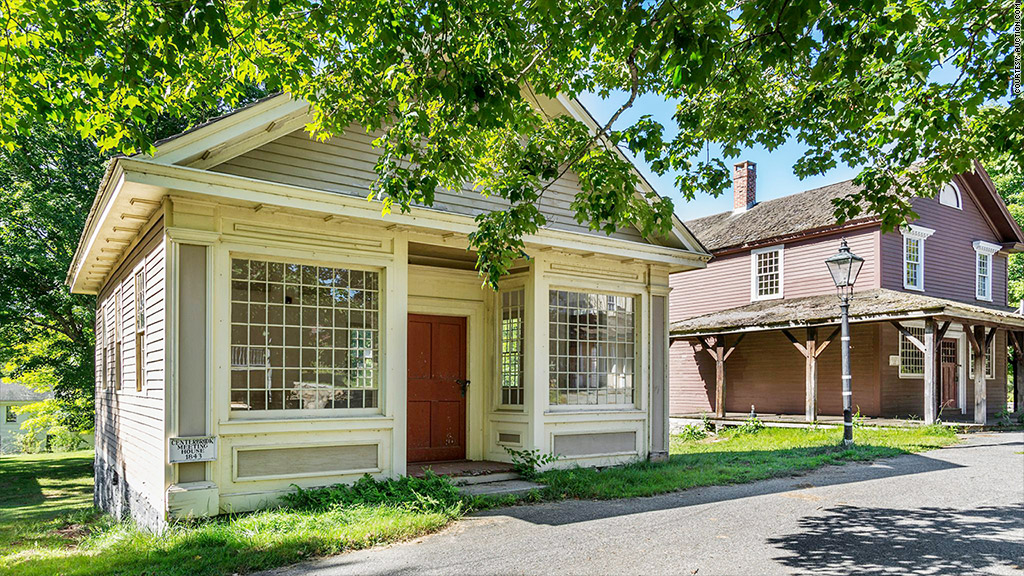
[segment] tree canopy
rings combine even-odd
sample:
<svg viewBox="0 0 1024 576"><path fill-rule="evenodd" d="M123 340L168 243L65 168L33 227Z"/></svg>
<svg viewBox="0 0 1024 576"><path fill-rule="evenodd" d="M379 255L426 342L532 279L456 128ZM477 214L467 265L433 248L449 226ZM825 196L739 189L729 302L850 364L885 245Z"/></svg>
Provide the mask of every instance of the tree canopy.
<svg viewBox="0 0 1024 576"><path fill-rule="evenodd" d="M1013 0L936 2L889 0L668 0L664 1L532 0L380 1L368 0L133 0L115 4L98 0L10 0L4 3L3 81L0 85L0 142L10 146L40 122L68 123L104 150L147 151L153 141L146 125L161 115L184 116L194 105L235 104L245 87L255 83L310 101L316 117L309 129L321 138L350 128L383 129L374 193L387 210L432 203L435 190L469 185L511 201L511 209L480 215L471 242L478 252L480 273L493 283L523 251L522 237L546 223L535 204L550 181L568 169L578 174L582 189L572 206L579 221L608 232L630 223L649 235L667 229L673 208L669 200L637 193L637 177L613 147L623 145L659 173L673 173L682 198L723 191L730 171L722 158L697 159L708 144L721 146L728 158L749 146L775 147L793 138L808 149L792 168L798 176L818 175L841 163L864 167L857 178L864 191L836 203L837 219L855 218L866 206L890 229L912 216L909 197L933 194L956 173L971 169L970 161L1010 153L1009 165L1020 166L1024 105L1010 93L1013 60ZM622 107L595 134L575 119L546 117L533 102L536 95L574 97L586 91L622 100ZM671 120L644 116L629 125L619 125L620 113L648 93L677 103ZM1009 106L984 108L984 104L1008 100Z"/></svg>

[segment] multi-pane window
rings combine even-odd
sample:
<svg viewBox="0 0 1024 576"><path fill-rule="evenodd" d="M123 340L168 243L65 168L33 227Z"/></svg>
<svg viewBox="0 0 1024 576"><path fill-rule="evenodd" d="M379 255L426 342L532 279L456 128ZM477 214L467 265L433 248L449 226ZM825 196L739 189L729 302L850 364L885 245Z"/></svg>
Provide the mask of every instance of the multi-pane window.
<svg viewBox="0 0 1024 576"><path fill-rule="evenodd" d="M994 338L989 343L985 350L985 378L990 379L995 378L994 369L994 364L993 360L994 352ZM973 347L968 347L968 373L970 378L974 379L974 362Z"/></svg>
<svg viewBox="0 0 1024 576"><path fill-rule="evenodd" d="M525 294L523 289L501 292L500 364L501 405L523 405L523 382L524 303Z"/></svg>
<svg viewBox="0 0 1024 576"><path fill-rule="evenodd" d="M136 273L134 277L134 315L135 337L135 373L136 391L142 391L146 373L146 283L145 268Z"/></svg>
<svg viewBox="0 0 1024 576"><path fill-rule="evenodd" d="M901 333L899 343L900 357L899 376L919 376L924 374L924 353L911 342L906 336ZM907 330L921 342L924 338L924 328L918 327L907 327Z"/></svg>
<svg viewBox="0 0 1024 576"><path fill-rule="evenodd" d="M978 299L987 300L991 300L991 286L990 282L991 278L991 256L983 253L977 253L977 270L976 295Z"/></svg>
<svg viewBox="0 0 1024 576"><path fill-rule="evenodd" d="M973 243L976 254L976 298L979 300L992 301L992 287L993 257L1002 248L998 244L982 241L977 241Z"/></svg>
<svg viewBox="0 0 1024 576"><path fill-rule="evenodd" d="M634 382L636 333L633 298L629 297L558 290L551 290L549 305L549 343L550 405L634 405Z"/></svg>
<svg viewBox="0 0 1024 576"><path fill-rule="evenodd" d="M115 388L120 389L122 382L122 363L123 341L122 330L123 318L122 295L122 286L118 285L115 295L114 314L114 329L115 333L114 337L115 343L114 349L115 379L114 384Z"/></svg>
<svg viewBox="0 0 1024 576"><path fill-rule="evenodd" d="M771 248L759 249L751 251L752 261L752 300L756 300L778 298L782 296L782 247L773 247Z"/></svg>
<svg viewBox="0 0 1024 576"><path fill-rule="evenodd" d="M5 423L17 423L17 415L14 410L14 407L10 405L6 406Z"/></svg>
<svg viewBox="0 0 1024 576"><path fill-rule="evenodd" d="M921 270L921 246L922 240L915 238L905 237L904 279L905 287L922 289L923 281Z"/></svg>
<svg viewBox="0 0 1024 576"><path fill-rule="evenodd" d="M903 283L905 289L924 290L924 241L933 234L934 230L914 225L904 225L901 230L903 237Z"/></svg>
<svg viewBox="0 0 1024 576"><path fill-rule="evenodd" d="M378 407L379 383L379 273L323 266L241 259L233 259L231 294L231 410L341 409Z"/></svg>

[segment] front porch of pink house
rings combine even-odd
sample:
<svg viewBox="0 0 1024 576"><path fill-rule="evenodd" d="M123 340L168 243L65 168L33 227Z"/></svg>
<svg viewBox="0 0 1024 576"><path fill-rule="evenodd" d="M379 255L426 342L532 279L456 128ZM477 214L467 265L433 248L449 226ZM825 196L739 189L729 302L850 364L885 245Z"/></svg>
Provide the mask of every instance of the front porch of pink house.
<svg viewBox="0 0 1024 576"><path fill-rule="evenodd" d="M942 422L981 427L994 422L996 415L1010 408L1007 397L1009 359L1020 365L1024 318L1019 314L908 293L879 289L857 295L851 307L851 360L854 415L867 425L888 426ZM670 411L673 427L706 419L721 425L735 425L754 414L767 425L784 426L842 423L841 363L836 298L828 295L752 304L675 323L671 332L671 388ZM1021 406L1019 387L1014 387L1017 408Z"/></svg>

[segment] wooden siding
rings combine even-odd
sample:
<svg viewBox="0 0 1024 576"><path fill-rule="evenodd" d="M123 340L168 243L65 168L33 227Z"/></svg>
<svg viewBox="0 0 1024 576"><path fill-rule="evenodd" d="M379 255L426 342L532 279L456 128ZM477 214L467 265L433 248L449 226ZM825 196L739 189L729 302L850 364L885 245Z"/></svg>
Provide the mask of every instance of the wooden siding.
<svg viewBox="0 0 1024 576"><path fill-rule="evenodd" d="M883 417L922 417L924 410L924 392L922 377L900 378L898 366L889 366L888 361L889 355L899 355L899 334L895 328L890 325L883 325L881 337ZM996 413L1006 408L1007 357L1006 332L999 329L994 338L995 355L994 364L995 378L987 381L987 412L990 418ZM953 417L972 418L974 402L974 383L969 373L964 372L967 376L966 388L967 402L966 416L960 416L960 409L952 409ZM966 347L969 355L969 344L962 340L958 346Z"/></svg>
<svg viewBox="0 0 1024 576"><path fill-rule="evenodd" d="M857 282L857 287L864 290L880 286L877 272L878 228L867 228L842 234L835 234L786 244L783 253L783 297L794 298L835 292L835 287L824 263L825 258L835 253L843 236L847 239L853 252L865 258L865 263ZM670 282L673 289L670 295L670 318L673 322L751 303L751 257L750 250L713 258L705 269L689 271L672 275Z"/></svg>
<svg viewBox="0 0 1024 576"><path fill-rule="evenodd" d="M924 241L924 294L989 307L1005 308L1007 300L1007 256L1000 252L993 257L992 303L975 299L976 280L975 275L976 255L972 242L980 240L999 244L1001 240L991 228L971 193L964 193L963 210L939 204L937 198L920 198L913 201L913 209L921 217L912 224L936 230L934 234ZM882 287L903 292L903 237L898 230L881 235Z"/></svg>
<svg viewBox="0 0 1024 576"><path fill-rule="evenodd" d="M805 360L798 350L778 331L748 334L726 363L726 411L747 413L753 404L758 414L803 414L805 405ZM675 340L671 346L671 367L672 377L671 414L675 415L714 411L715 367L713 359L690 340ZM854 325L852 332L852 351L854 405L863 415L878 416L880 409L879 366L878 362L879 330L877 325ZM842 415L840 344L837 337L819 357L819 413L823 415ZM805 338L804 331L796 330L792 332L797 339ZM828 337L829 331L819 330L819 338ZM729 343L734 342L735 336L729 336Z"/></svg>
<svg viewBox="0 0 1024 576"><path fill-rule="evenodd" d="M120 318L123 323L121 380L116 387L104 387L100 368L102 361L101 340L97 336L96 457L121 474L125 483L148 499L152 507L161 510L164 487L164 352L166 276L165 267L165 245L162 222L152 227L103 289L98 299L98 309L107 313L107 336L113 339L115 310L113 304L116 292L121 294ZM135 347L134 309L135 305L134 276L140 270L145 270L146 312L145 357L145 381L141 392L137 392L135 378L137 357Z"/></svg>
<svg viewBox="0 0 1024 576"><path fill-rule="evenodd" d="M374 167L379 154L370 143L375 137L353 129L324 142L313 141L304 130L298 130L232 159L211 169L213 171L365 198L377 177ZM550 228L600 235L605 233L589 230L586 225L577 223L570 206L579 188L578 180L571 172L554 184L540 199L541 211L546 217ZM487 197L468 187L460 191L437 190L433 208L454 213L472 216L493 210L501 210L508 206L507 201L497 197ZM614 237L641 242L646 242L634 227L614 233Z"/></svg>

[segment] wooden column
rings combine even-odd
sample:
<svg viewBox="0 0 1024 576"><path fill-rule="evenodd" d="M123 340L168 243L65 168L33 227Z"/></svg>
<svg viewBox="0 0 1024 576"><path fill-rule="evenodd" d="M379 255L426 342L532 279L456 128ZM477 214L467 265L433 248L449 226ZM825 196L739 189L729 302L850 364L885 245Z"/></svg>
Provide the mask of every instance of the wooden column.
<svg viewBox="0 0 1024 576"><path fill-rule="evenodd" d="M817 415L817 401L818 379L817 356L817 329L812 327L807 330L806 350L805 359L806 364L805 369L805 420L809 422L815 422Z"/></svg>
<svg viewBox="0 0 1024 576"><path fill-rule="evenodd" d="M782 330L783 334L805 358L805 419L809 422L816 421L818 413L818 358L838 333L838 327L825 339L819 342L816 327L807 328L806 344L802 344L787 330Z"/></svg>
<svg viewBox="0 0 1024 576"><path fill-rule="evenodd" d="M1014 387L1014 412L1020 412L1024 407L1022 404L1022 396L1020 383L1021 381L1020 373L1024 366L1024 333L1013 331L1008 331L1008 335L1011 341L1014 351L1013 363L1014 367L1013 385Z"/></svg>
<svg viewBox="0 0 1024 576"><path fill-rule="evenodd" d="M987 331L984 326L978 325L971 328L965 325L964 330L971 344L974 363L974 422L983 425L987 423L987 386L985 374L985 353L994 337L996 328L992 328Z"/></svg>
<svg viewBox="0 0 1024 576"><path fill-rule="evenodd" d="M741 334L730 348L726 346L726 335L716 335L713 346L705 337L699 337L698 340L705 351L710 354L715 361L716 365L716 372L715 409L716 417L723 418L725 415L725 397L726 391L725 368L725 362L735 349L743 338L745 334Z"/></svg>
<svg viewBox="0 0 1024 576"><path fill-rule="evenodd" d="M934 424L937 419L937 385L938 381L937 374L937 350L936 341L937 329L935 320L931 318L925 319L924 348L924 420L926 424Z"/></svg>

